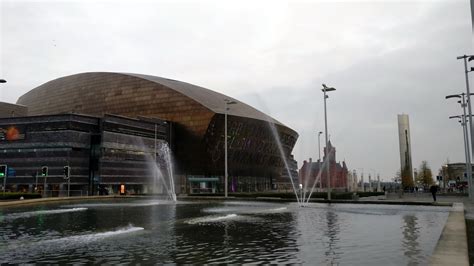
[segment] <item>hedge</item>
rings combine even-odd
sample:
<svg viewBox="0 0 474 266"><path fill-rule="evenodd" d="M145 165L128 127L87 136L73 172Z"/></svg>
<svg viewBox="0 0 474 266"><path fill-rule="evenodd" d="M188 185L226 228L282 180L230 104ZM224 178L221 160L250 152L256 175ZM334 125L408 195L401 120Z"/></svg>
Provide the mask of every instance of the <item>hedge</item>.
<svg viewBox="0 0 474 266"><path fill-rule="evenodd" d="M287 199L296 199L295 193L281 192L265 192L257 193L259 192L252 193L235 192L227 194L232 197L248 198L267 197ZM353 192L331 192L331 199L349 199L347 200L353 199ZM365 197L384 195L384 192L357 192L358 198ZM312 199L327 199L327 192L313 192L311 196ZM211 196L224 196L224 193L214 193L216 194L208 193L204 193L202 194L188 194L191 196L204 196L202 197ZM308 192L305 196L309 196Z"/></svg>
<svg viewBox="0 0 474 266"><path fill-rule="evenodd" d="M40 198L42 197L41 194L35 193L30 193L12 192L6 192L4 195L1 191L0 194L0 200L18 200L22 197L25 199L31 199Z"/></svg>

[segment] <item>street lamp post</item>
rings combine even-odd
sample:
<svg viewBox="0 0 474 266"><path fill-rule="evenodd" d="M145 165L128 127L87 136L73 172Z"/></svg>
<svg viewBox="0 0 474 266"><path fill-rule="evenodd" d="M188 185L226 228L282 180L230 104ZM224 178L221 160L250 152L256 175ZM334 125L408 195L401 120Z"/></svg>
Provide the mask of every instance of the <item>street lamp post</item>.
<svg viewBox="0 0 474 266"><path fill-rule="evenodd" d="M328 142L328 134L327 119L327 115L326 100L328 97L325 92L331 91L335 91L336 89L332 87L328 87L324 84L322 84L323 88L322 90L324 95L324 105L325 125L325 130L326 150L326 157L327 163L326 161L326 166L327 172L326 170L327 176L327 199L331 201L331 195L330 174L330 167L329 163L330 161L329 159L331 151L329 151Z"/></svg>
<svg viewBox="0 0 474 266"><path fill-rule="evenodd" d="M228 106L232 104L237 104L237 102L229 100L230 99L225 99L225 122L225 136L224 134L225 141L224 145L225 153L225 169L224 188L225 196L227 199L228 195L228 184L227 186L228 180L228 157L227 138L227 115L229 108Z"/></svg>
<svg viewBox="0 0 474 266"><path fill-rule="evenodd" d="M467 103L468 111L469 124L470 130L471 148L471 152L474 152L474 137L472 115L472 111L470 95L471 96L469 85L469 82L468 73L474 70L472 67L469 72L467 65L468 60L469 61L474 60L474 56L472 55L464 55L462 56L458 56L457 58L458 60L463 59L464 63L465 80L466 84ZM468 179L472 179L472 175L468 177L470 178ZM469 191L471 192L471 187L469 187ZM472 168L468 170L472 171Z"/></svg>
<svg viewBox="0 0 474 266"><path fill-rule="evenodd" d="M323 132L319 131L318 134L318 151L319 157L318 168L320 172L321 170L321 160L320 145L320 137ZM320 190L322 190L322 184L321 179L320 177L319 183L320 187Z"/></svg>
<svg viewBox="0 0 474 266"><path fill-rule="evenodd" d="M319 161L321 161L320 145L320 135L324 132L319 131L318 134L318 147Z"/></svg>
<svg viewBox="0 0 474 266"><path fill-rule="evenodd" d="M460 103L462 108L463 108L463 115L461 116L453 116L449 117L450 119L455 118L459 118L461 124L463 128L464 144L466 164L466 173L468 181L468 191L469 197L472 201L473 198L472 193L472 172L471 155L469 146L469 136L467 127L466 106L468 106L466 103L466 96L465 92L460 94L454 95L449 95L445 97L446 99L453 98L458 98L462 99L458 102ZM472 138L471 141L472 143Z"/></svg>
<svg viewBox="0 0 474 266"><path fill-rule="evenodd" d="M462 96L460 104L463 109L463 124L465 143L465 151L467 155L466 160L467 158L467 162L466 166L467 170L466 171L468 182L468 193L469 197L472 201L473 197L472 192L472 169L471 156L469 146L469 141L467 124L466 109L467 104L466 101L466 96L463 92L461 95Z"/></svg>
<svg viewBox="0 0 474 266"><path fill-rule="evenodd" d="M457 118L461 119L459 121L463 129L464 144L466 163L466 173L468 181L469 193L469 199L472 199L471 186L471 178L468 177L472 176L472 170L470 171L471 166L470 162L469 139L467 133L467 118L463 115L459 116L449 116L450 119Z"/></svg>

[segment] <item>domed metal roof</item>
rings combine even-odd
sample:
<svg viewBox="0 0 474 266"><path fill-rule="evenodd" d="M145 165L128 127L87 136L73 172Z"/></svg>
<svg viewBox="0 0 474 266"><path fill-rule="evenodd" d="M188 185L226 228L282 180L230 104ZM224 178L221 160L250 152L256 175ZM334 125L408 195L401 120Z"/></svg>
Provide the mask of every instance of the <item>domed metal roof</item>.
<svg viewBox="0 0 474 266"><path fill-rule="evenodd" d="M102 72L88 72L62 77L48 82L28 92L20 97L17 103L27 105L30 109L33 115L42 114L51 114L52 105L58 107L58 112L74 111L81 112L81 110L75 109L72 103L64 103L72 99L66 99L66 94L70 98L74 98L79 101L93 93L94 97L89 100L96 101L96 105L105 104L100 102L101 97L107 100L114 97L107 94L112 89L116 89L123 84L123 90L127 90L138 87L137 85L131 86L125 82L121 83L120 81L113 83L110 79L121 79L124 77L129 77L151 82L170 89L189 98L213 112L223 114L225 106L225 99L237 102L238 103L230 106L228 113L230 115L245 117L270 122L284 126L283 124L260 111L236 99L214 91L198 86L184 82L155 76L130 73ZM153 94L153 89L145 93ZM64 101L59 104L58 101Z"/></svg>

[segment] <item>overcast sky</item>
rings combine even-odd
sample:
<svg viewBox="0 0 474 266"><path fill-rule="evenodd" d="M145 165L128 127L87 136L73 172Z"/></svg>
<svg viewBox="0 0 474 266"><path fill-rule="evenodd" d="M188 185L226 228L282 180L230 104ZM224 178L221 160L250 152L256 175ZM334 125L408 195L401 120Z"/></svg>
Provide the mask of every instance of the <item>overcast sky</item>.
<svg viewBox="0 0 474 266"><path fill-rule="evenodd" d="M465 92L464 65L456 56L473 53L471 20L469 0L423 1L166 1L40 1L0 0L0 77L9 81L0 87L0 100L13 103L24 93L52 79L81 72L112 71L148 74L175 79L202 86L236 98L265 112L298 132L300 136L293 152L300 167L305 159L318 157L317 131L324 131L324 117L322 83L336 88L328 100L328 124L332 142L337 149L337 161L345 159L349 168L367 173L379 173L384 180L392 178L400 167L397 114L409 114L414 168L427 160L435 175L448 158L452 162L464 162L462 127L448 116L460 114L461 109L455 100L445 101L445 95ZM322 134L321 145L325 142Z"/></svg>

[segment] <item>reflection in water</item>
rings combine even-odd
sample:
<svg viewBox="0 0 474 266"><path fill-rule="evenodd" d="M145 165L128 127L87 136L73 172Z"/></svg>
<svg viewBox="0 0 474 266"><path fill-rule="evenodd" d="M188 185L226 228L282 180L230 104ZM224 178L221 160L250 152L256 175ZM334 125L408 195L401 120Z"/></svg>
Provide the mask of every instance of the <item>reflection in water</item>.
<svg viewBox="0 0 474 266"><path fill-rule="evenodd" d="M403 239L402 243L404 254L409 260L408 265L418 265L420 261L420 252L418 240L419 236L419 228L417 224L418 217L411 215L406 215L402 217L404 221L403 230Z"/></svg>
<svg viewBox="0 0 474 266"><path fill-rule="evenodd" d="M216 263L239 264L296 264L319 265L337 264L352 265L381 265L388 262L395 265L426 264L449 213L441 207L391 206L314 204L305 208L292 208L291 204L284 204L249 202L234 203L154 204L123 200L121 205L111 208L90 204L87 210L82 211L33 216L9 221L0 220L0 258L2 262L16 264L41 263L48 264L210 264ZM138 232L116 233L117 229L129 225L145 229ZM35 210L27 207L18 209L2 209L3 217L22 211L26 212ZM50 212L60 207L52 204L37 209ZM78 204L70 207L77 208Z"/></svg>
<svg viewBox="0 0 474 266"><path fill-rule="evenodd" d="M229 235L229 231L228 233L229 227L229 222L224 222L224 231L223 246L224 254L229 254L230 248L231 237ZM229 260L224 261L227 263L228 261Z"/></svg>
<svg viewBox="0 0 474 266"><path fill-rule="evenodd" d="M340 240L338 236L339 232L340 232L338 220L338 214L333 211L326 211L326 219L327 227L324 235L327 239L325 255L326 256L325 261L328 264L337 264L341 256L340 248L338 245Z"/></svg>

